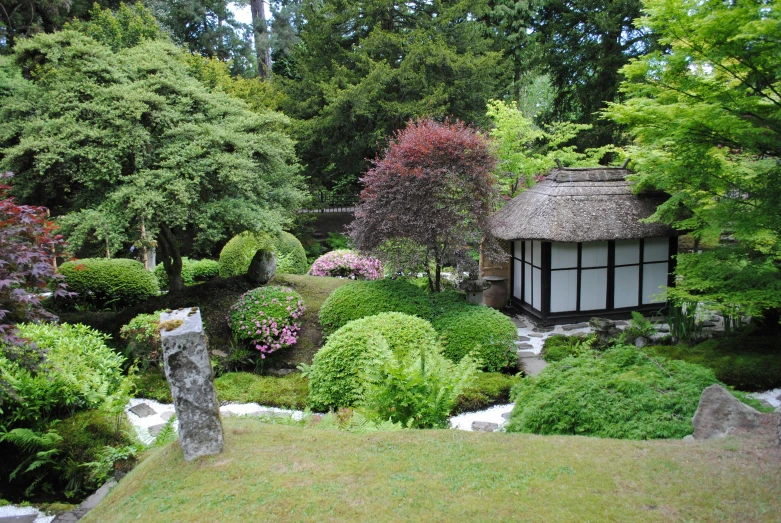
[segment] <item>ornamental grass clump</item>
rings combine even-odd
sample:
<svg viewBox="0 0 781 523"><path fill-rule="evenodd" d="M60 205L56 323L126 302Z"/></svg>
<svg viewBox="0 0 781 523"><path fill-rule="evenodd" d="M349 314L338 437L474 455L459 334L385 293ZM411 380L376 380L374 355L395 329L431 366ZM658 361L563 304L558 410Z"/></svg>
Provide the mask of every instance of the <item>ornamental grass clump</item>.
<svg viewBox="0 0 781 523"><path fill-rule="evenodd" d="M303 314L304 308L301 296L290 288L279 286L265 286L246 292L229 310L227 320L236 339L248 342L258 350L262 359L273 352L296 344L300 327L297 321Z"/></svg>
<svg viewBox="0 0 781 523"><path fill-rule="evenodd" d="M354 251L344 249L332 251L321 256L314 262L309 272L314 276L326 276L365 280L375 280L383 278L384 273L381 261L373 257L361 255Z"/></svg>

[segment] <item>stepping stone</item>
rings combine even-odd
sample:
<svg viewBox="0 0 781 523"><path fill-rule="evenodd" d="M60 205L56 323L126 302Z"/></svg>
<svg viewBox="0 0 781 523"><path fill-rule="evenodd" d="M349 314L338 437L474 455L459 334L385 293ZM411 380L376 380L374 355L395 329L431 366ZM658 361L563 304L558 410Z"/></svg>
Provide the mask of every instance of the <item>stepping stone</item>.
<svg viewBox="0 0 781 523"><path fill-rule="evenodd" d="M530 355L529 357L525 357L521 356L520 361L523 367L526 376L535 376L539 374L548 364L545 360L538 356L534 355Z"/></svg>
<svg viewBox="0 0 781 523"><path fill-rule="evenodd" d="M670 331L670 329L668 325L662 325L658 327L657 330L662 333L669 333Z"/></svg>
<svg viewBox="0 0 781 523"><path fill-rule="evenodd" d="M473 431L486 432L493 432L497 430L499 426L497 423L474 421L471 426Z"/></svg>
<svg viewBox="0 0 781 523"><path fill-rule="evenodd" d="M714 316L716 315L710 317L710 319L711 322L717 322L721 321L721 318L718 316Z"/></svg>
<svg viewBox="0 0 781 523"><path fill-rule="evenodd" d="M617 320L615 323L616 326L626 326L629 324L625 321L621 320Z"/></svg>
<svg viewBox="0 0 781 523"><path fill-rule="evenodd" d="M523 342L530 341L530 338L527 336L519 335L518 340L519 341Z"/></svg>
<svg viewBox="0 0 781 523"><path fill-rule="evenodd" d="M579 323L568 325L566 325L562 326L562 330L565 331L569 331L581 329L590 327L589 326L589 324L585 322L581 323Z"/></svg>
<svg viewBox="0 0 781 523"><path fill-rule="evenodd" d="M149 405L145 403L141 403L129 409L129 411L138 416L142 418L154 415L156 414L156 411L149 406Z"/></svg>
<svg viewBox="0 0 781 523"><path fill-rule="evenodd" d="M158 436L160 432L166 424L162 422L162 424L153 425L148 428L149 431L151 436L156 437Z"/></svg>
<svg viewBox="0 0 781 523"><path fill-rule="evenodd" d="M533 345L526 343L520 342L516 342L517 347L519 350L523 350L534 349Z"/></svg>
<svg viewBox="0 0 781 523"><path fill-rule="evenodd" d="M160 414L161 419L165 420L163 421L167 421L176 413L173 411L167 411Z"/></svg>
<svg viewBox="0 0 781 523"><path fill-rule="evenodd" d="M502 413L502 415L501 415L503 419L508 420L510 416L511 413L509 412L504 412L506 413Z"/></svg>
<svg viewBox="0 0 781 523"><path fill-rule="evenodd" d="M771 403L764 399L760 399L759 402L763 407L770 408L775 408ZM1 519L0 522L1 523L2 523Z"/></svg>
<svg viewBox="0 0 781 523"><path fill-rule="evenodd" d="M545 337L541 334L537 333L528 333L528 336L531 337L537 338L541 338Z"/></svg>
<svg viewBox="0 0 781 523"><path fill-rule="evenodd" d="M716 326L716 324L710 321L705 321L700 324L701 327L706 328L711 328Z"/></svg>
<svg viewBox="0 0 781 523"><path fill-rule="evenodd" d="M532 331L538 333L548 333L553 331L555 327L536 327L532 329Z"/></svg>
<svg viewBox="0 0 781 523"><path fill-rule="evenodd" d="M34 523L37 517L37 514L25 514L23 515L19 515L0 517L0 523Z"/></svg>

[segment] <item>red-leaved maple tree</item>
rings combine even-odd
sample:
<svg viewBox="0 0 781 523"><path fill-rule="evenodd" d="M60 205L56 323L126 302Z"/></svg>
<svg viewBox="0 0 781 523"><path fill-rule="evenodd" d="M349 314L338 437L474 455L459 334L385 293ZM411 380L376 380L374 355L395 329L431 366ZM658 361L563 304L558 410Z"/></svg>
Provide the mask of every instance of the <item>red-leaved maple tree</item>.
<svg viewBox="0 0 781 523"><path fill-rule="evenodd" d="M364 186L350 231L357 248L371 252L389 240L411 241L426 250L424 262L432 292L441 290L441 270L444 264L478 243L486 228L486 220L493 211L493 204L498 195L493 174L495 160L487 138L459 121L442 123L429 119L409 122L406 128L396 133L394 139L362 179Z"/></svg>
<svg viewBox="0 0 781 523"><path fill-rule="evenodd" d="M63 237L57 234L54 224L48 220L46 208L16 204L13 198L9 197L10 185L0 183L0 348L4 357L32 370L43 360L43 353L27 340L19 338L14 324L24 321L56 321L56 317L42 306L40 294L50 290L49 285L54 282L52 291L55 296L62 297L72 295L66 289L60 275L55 272L54 257L62 253L66 246ZM0 375L0 406L3 400L3 393L13 393L9 386ZM8 180L12 173L0 173L0 180Z"/></svg>

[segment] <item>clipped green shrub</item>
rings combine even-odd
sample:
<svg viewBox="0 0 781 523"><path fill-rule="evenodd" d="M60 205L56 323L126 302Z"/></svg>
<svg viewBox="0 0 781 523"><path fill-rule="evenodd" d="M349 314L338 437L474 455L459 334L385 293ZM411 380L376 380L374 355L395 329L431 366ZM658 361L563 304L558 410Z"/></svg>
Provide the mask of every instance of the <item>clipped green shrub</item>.
<svg viewBox="0 0 781 523"><path fill-rule="evenodd" d="M299 240L293 235L287 232L283 231L274 239L274 247L277 257L277 273L288 274L306 274L309 267L307 260L305 249Z"/></svg>
<svg viewBox="0 0 781 523"><path fill-rule="evenodd" d="M388 341L379 334L369 340L369 360L361 376L363 380L363 398L360 405L370 418L380 421L388 420L408 428L446 428L453 405L466 387L472 383L477 372L478 362L466 355L457 365L440 354L442 349L433 342L429 345L420 345L411 349L406 355L398 356L391 351Z"/></svg>
<svg viewBox="0 0 781 523"><path fill-rule="evenodd" d="M504 370L517 364L515 345L517 338L517 326L506 316L492 308L464 303L460 306L451 308L448 312L434 317L432 324L439 334L440 342L444 348L444 355L453 362L457 362L470 353L481 362L481 369L491 372Z"/></svg>
<svg viewBox="0 0 781 523"><path fill-rule="evenodd" d="M285 408L304 409L307 405L308 386L309 380L300 373L293 373L283 377L263 376L245 372L233 372L221 376L215 379L215 387L220 400L241 403L253 402L266 406Z"/></svg>
<svg viewBox="0 0 781 523"><path fill-rule="evenodd" d="M569 336L561 334L555 334L550 336L545 340L541 354L544 360L550 363L552 362L559 361L571 356L576 357L588 352L593 344L594 336L578 335Z"/></svg>
<svg viewBox="0 0 781 523"><path fill-rule="evenodd" d="M405 280L384 279L371 281L359 281L340 287L330 294L321 307L319 317L323 333L327 336L351 321L385 312L398 312L429 319L432 312L431 304L428 293Z"/></svg>
<svg viewBox="0 0 781 523"><path fill-rule="evenodd" d="M0 417L0 425L40 428L50 420L74 414L78 411L97 407L118 388L122 380L122 369L124 358L116 353L105 344L108 336L83 325L17 324L20 336L29 340L47 352L45 364L37 373L19 367L18 362L10 361L0 353L0 371L14 386L17 397L3 405Z"/></svg>
<svg viewBox="0 0 781 523"><path fill-rule="evenodd" d="M163 403L169 404L173 402L171 391L162 368L150 368L139 372L134 376L135 390L135 397L154 400Z"/></svg>
<svg viewBox="0 0 781 523"><path fill-rule="evenodd" d="M453 414L482 410L494 405L510 403L510 389L521 379L521 375L511 375L493 372L479 372L475 377L474 382L463 390L457 399L453 409Z"/></svg>
<svg viewBox="0 0 781 523"><path fill-rule="evenodd" d="M128 259L108 259L96 258L67 262L60 266L59 272L65 276L68 290L78 294L74 299L76 303L100 309L108 307L123 308L131 306L159 294L159 284L153 273L145 270L140 262Z"/></svg>
<svg viewBox="0 0 781 523"><path fill-rule="evenodd" d="M218 267L220 277L225 278L246 274L252 260L257 251L261 249L273 250L273 239L268 233L254 233L246 230L230 239L220 252Z"/></svg>
<svg viewBox="0 0 781 523"><path fill-rule="evenodd" d="M726 337L707 340L693 347L685 344L647 347L643 349L650 353L702 365L713 370L717 379L742 391L761 391L781 387L781 339L773 337Z"/></svg>
<svg viewBox="0 0 781 523"><path fill-rule="evenodd" d="M360 376L367 366L371 358L367 348L371 339L379 335L387 340L389 350L399 358L405 357L414 349L421 347L433 347L436 343L436 333L428 321L404 313L390 312L383 313L349 322L331 335L324 346L315 355L309 371L309 404L312 409L322 411L332 408L348 407L359 403L362 397L362 382Z"/></svg>
<svg viewBox="0 0 781 523"><path fill-rule="evenodd" d="M296 344L300 328L298 318L305 312L301 296L290 288L279 286L264 286L244 293L230 309L228 315L228 322L236 339L248 342L258 351L262 359L273 352Z"/></svg>
<svg viewBox="0 0 781 523"><path fill-rule="evenodd" d="M693 432L691 419L697 407L703 389L717 381L713 371L698 365L658 357L653 359L634 347L624 345L609 349L602 353L586 354L552 363L537 376L524 378L511 390L515 406L506 428L507 432L520 432L540 434L564 434L633 439L680 438Z"/></svg>
<svg viewBox="0 0 781 523"><path fill-rule="evenodd" d="M184 285L188 286L198 283L207 281L219 275L219 262L207 259L199 260L192 260L186 257L182 257L182 276ZM167 288L168 284L168 277L163 264L159 262L154 269L154 273L157 278L161 288Z"/></svg>
<svg viewBox="0 0 781 523"><path fill-rule="evenodd" d="M146 369L152 367L162 367L163 361L162 348L159 323L161 311L156 311L151 314L139 314L120 329L120 337L127 342L125 354L129 360L138 362L141 369Z"/></svg>

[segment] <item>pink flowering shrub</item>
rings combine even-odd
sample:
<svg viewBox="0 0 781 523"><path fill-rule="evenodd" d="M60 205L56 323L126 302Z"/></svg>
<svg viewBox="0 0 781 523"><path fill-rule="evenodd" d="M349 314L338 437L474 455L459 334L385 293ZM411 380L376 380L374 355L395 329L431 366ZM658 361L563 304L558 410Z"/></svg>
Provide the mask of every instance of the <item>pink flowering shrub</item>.
<svg viewBox="0 0 781 523"><path fill-rule="evenodd" d="M310 274L316 276L327 276L366 280L375 280L383 277L383 267L381 261L373 257L361 255L354 251L348 250L336 250L327 253L317 259L313 264L310 270Z"/></svg>
<svg viewBox="0 0 781 523"><path fill-rule="evenodd" d="M274 351L294 345L297 341L298 334L300 327L297 320L303 315L304 308L301 296L290 288L279 286L265 286L247 292L230 308L227 320L236 339L247 341L259 351L262 359Z"/></svg>

